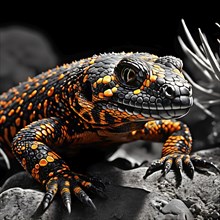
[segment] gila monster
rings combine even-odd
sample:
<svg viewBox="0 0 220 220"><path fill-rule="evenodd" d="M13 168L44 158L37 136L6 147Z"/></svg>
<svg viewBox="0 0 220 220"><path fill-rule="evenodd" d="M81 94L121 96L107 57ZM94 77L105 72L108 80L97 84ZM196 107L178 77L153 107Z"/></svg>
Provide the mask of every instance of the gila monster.
<svg viewBox="0 0 220 220"><path fill-rule="evenodd" d="M155 55L143 52L122 52L120 53L105 53L97 55L54 68L33 77L4 93L0 97L0 152L7 162L6 153L12 152L25 170L31 174L33 178L45 187L46 193L39 207L44 211L48 208L57 192L60 192L63 202L69 212L71 212L71 195L73 194L83 203L95 209L95 205L86 191L94 192L99 194L103 192L103 186L91 177L74 172L61 156L62 152L68 154L76 150L92 144L99 148L106 148L137 140L158 141L163 142L162 157L150 165L146 172L145 178L161 168L163 176L167 174L173 167L181 183L181 172L183 168L190 178L193 178L194 168L198 166L218 168L211 162L206 161L197 156L189 156L192 149L192 138L188 126L181 121L176 119L186 115L193 104L192 87L183 74L183 64L181 60L173 56L167 56L159 57Z"/></svg>

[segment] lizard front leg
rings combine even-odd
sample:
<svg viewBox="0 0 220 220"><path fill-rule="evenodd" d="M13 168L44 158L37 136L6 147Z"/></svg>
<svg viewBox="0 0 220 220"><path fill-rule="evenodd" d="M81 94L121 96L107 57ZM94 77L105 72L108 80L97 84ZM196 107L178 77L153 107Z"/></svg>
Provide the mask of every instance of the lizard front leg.
<svg viewBox="0 0 220 220"><path fill-rule="evenodd" d="M199 169L199 167L206 167L204 168L214 167L219 173L220 171L215 164L211 162L204 160L198 156L190 156L192 148L192 138L189 129L187 125L180 121L170 120L159 120L155 121L151 121L145 124L145 126L142 130L131 133L135 136L135 138L160 142L164 142L162 150L162 154L161 159L153 162L148 169L144 177L146 178L153 173L158 170L162 169L162 176L165 176L173 167L177 178L177 186L179 186L182 180L181 171L184 170L188 177L193 178L194 173L194 169Z"/></svg>
<svg viewBox="0 0 220 220"><path fill-rule="evenodd" d="M52 147L64 145L70 141L70 137L68 135L68 126L58 118L50 118L48 119L43 119L32 123L19 131L12 141L12 148L13 152L18 160L24 168L26 170L39 182L45 186L46 192L43 200L37 212L44 212L49 206L57 192L60 191L64 204L67 208L68 212L71 212L71 192L73 192L78 199L85 204L95 208L95 206L92 201L82 188L96 192L102 191L101 189L94 186L89 178L71 171L69 167L62 158L51 149Z"/></svg>

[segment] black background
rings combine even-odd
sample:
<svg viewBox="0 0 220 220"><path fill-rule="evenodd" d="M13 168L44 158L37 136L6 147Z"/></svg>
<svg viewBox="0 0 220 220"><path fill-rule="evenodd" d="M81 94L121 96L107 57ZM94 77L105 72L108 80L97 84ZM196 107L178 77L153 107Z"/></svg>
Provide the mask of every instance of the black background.
<svg viewBox="0 0 220 220"><path fill-rule="evenodd" d="M159 55L173 55L180 56L180 50L177 38L178 35L184 36L180 19L184 19L193 36L198 37L198 28L201 28L204 33L214 42L219 38L220 32L214 22L220 22L220 13L218 3L211 3L207 4L200 3L193 6L192 3L175 1L171 4L166 1L158 2L143 1L142 3L137 1L123 2L102 1L98 3L91 2L77 2L71 1L67 2L61 1L58 5L55 1L50 3L41 3L31 2L22 6L19 1L17 5L10 3L10 7L5 5L1 11L0 18L0 27L11 25L19 25L29 27L42 33L48 38L60 58L59 63L68 62L102 52L121 51L144 51L153 53Z"/></svg>

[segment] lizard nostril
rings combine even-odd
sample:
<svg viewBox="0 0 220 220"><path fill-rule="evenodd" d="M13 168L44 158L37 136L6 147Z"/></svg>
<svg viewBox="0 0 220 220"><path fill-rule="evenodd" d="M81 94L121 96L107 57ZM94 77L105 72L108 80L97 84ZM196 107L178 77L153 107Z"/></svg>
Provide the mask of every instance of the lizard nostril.
<svg viewBox="0 0 220 220"><path fill-rule="evenodd" d="M166 97L169 98L174 98L175 96L175 90L173 86L167 85L163 88L165 90L163 90Z"/></svg>

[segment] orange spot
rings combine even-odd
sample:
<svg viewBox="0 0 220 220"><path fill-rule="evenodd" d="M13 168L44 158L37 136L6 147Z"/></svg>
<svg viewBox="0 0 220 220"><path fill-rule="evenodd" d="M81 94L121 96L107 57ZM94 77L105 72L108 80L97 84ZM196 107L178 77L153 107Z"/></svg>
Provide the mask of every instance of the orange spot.
<svg viewBox="0 0 220 220"><path fill-rule="evenodd" d="M62 188L61 193L61 194L65 193L69 193L70 192L69 188Z"/></svg>
<svg viewBox="0 0 220 220"><path fill-rule="evenodd" d="M105 84L109 83L111 80L111 76L108 75L104 77L102 82Z"/></svg>
<svg viewBox="0 0 220 220"><path fill-rule="evenodd" d="M39 165L42 166L46 166L48 163L46 159L42 159L39 161Z"/></svg>
<svg viewBox="0 0 220 220"><path fill-rule="evenodd" d="M28 94L25 92L23 93L22 93L21 97L23 98ZM19 98L18 97L18 99L19 99Z"/></svg>
<svg viewBox="0 0 220 220"><path fill-rule="evenodd" d="M68 66L67 64L63 64L63 66L61 66L65 69L69 67Z"/></svg>
<svg viewBox="0 0 220 220"><path fill-rule="evenodd" d="M0 120L0 124L3 124L6 120L6 116L4 115L2 116L1 116Z"/></svg>
<svg viewBox="0 0 220 220"><path fill-rule="evenodd" d="M98 93L99 98L104 98L104 94L100 92L99 95Z"/></svg>
<svg viewBox="0 0 220 220"><path fill-rule="evenodd" d="M23 167L26 166L26 159L24 158L23 157L21 162Z"/></svg>
<svg viewBox="0 0 220 220"><path fill-rule="evenodd" d="M43 104L44 108L44 116L46 116L48 104L48 100L45 100Z"/></svg>
<svg viewBox="0 0 220 220"><path fill-rule="evenodd" d="M48 152L48 155L53 157L54 159L58 159L60 157L58 155L53 152Z"/></svg>
<svg viewBox="0 0 220 220"><path fill-rule="evenodd" d="M68 92L71 93L73 89L72 90L72 86L69 86L68 88Z"/></svg>
<svg viewBox="0 0 220 220"><path fill-rule="evenodd" d="M54 128L49 124L46 124L46 128L47 127L53 132L54 132Z"/></svg>
<svg viewBox="0 0 220 220"><path fill-rule="evenodd" d="M43 104L39 103L38 104L37 108L40 110L42 105Z"/></svg>
<svg viewBox="0 0 220 220"><path fill-rule="evenodd" d="M91 185L91 183L89 182L87 182L83 185L86 187L90 187Z"/></svg>
<svg viewBox="0 0 220 220"><path fill-rule="evenodd" d="M46 129L47 133L51 134L51 130L47 128Z"/></svg>
<svg viewBox="0 0 220 220"><path fill-rule="evenodd" d="M100 78L97 80L97 84L101 84L103 79L104 78Z"/></svg>
<svg viewBox="0 0 220 220"><path fill-rule="evenodd" d="M135 90L132 92L136 95L140 93L142 91L139 89Z"/></svg>
<svg viewBox="0 0 220 220"><path fill-rule="evenodd" d="M9 117L13 115L15 111L14 109L11 109L8 114Z"/></svg>
<svg viewBox="0 0 220 220"><path fill-rule="evenodd" d="M113 93L117 92L117 88L115 87L113 87L112 90Z"/></svg>
<svg viewBox="0 0 220 220"><path fill-rule="evenodd" d="M64 74L60 74L58 78L58 80L60 80L64 78Z"/></svg>
<svg viewBox="0 0 220 220"><path fill-rule="evenodd" d="M19 102L20 105L22 105L24 101L22 98Z"/></svg>
<svg viewBox="0 0 220 220"><path fill-rule="evenodd" d="M55 99L56 103L59 103L59 95L57 94L55 94Z"/></svg>
<svg viewBox="0 0 220 220"><path fill-rule="evenodd" d="M151 83L151 81L150 80L146 80L146 84L145 82L146 87L149 87Z"/></svg>
<svg viewBox="0 0 220 220"><path fill-rule="evenodd" d="M79 180L79 176L75 175L74 178L75 180Z"/></svg>
<svg viewBox="0 0 220 220"><path fill-rule="evenodd" d="M104 96L109 97L113 96L113 93L111 89L108 89L104 91Z"/></svg>
<svg viewBox="0 0 220 220"><path fill-rule="evenodd" d="M54 87L52 87L48 90L47 94L49 97L53 95L54 91Z"/></svg>
<svg viewBox="0 0 220 220"><path fill-rule="evenodd" d="M33 97L37 94L37 90L35 90L27 97L31 98Z"/></svg>
<svg viewBox="0 0 220 220"><path fill-rule="evenodd" d="M151 74L150 79L151 82L155 82L157 78L157 76L156 75L152 75Z"/></svg>
<svg viewBox="0 0 220 220"><path fill-rule="evenodd" d="M136 131L132 131L131 134L134 135L138 132Z"/></svg>
<svg viewBox="0 0 220 220"><path fill-rule="evenodd" d="M90 64L94 64L96 59L97 58L93 58L89 63Z"/></svg>
<svg viewBox="0 0 220 220"><path fill-rule="evenodd" d="M19 113L21 109L21 107L19 105L16 110L16 113Z"/></svg>
<svg viewBox="0 0 220 220"><path fill-rule="evenodd" d="M75 195L76 194L80 193L81 189L80 187L75 187L74 190Z"/></svg>
<svg viewBox="0 0 220 220"><path fill-rule="evenodd" d="M42 82L42 85L46 85L48 82L48 80L46 80Z"/></svg>
<svg viewBox="0 0 220 220"><path fill-rule="evenodd" d="M25 85L25 89L28 90L30 88L30 85L28 84ZM29 78L30 79L30 78ZM30 81L30 80L29 80Z"/></svg>
<svg viewBox="0 0 220 220"><path fill-rule="evenodd" d="M38 145L34 144L30 147L34 150L38 148Z"/></svg>
<svg viewBox="0 0 220 220"><path fill-rule="evenodd" d="M40 91L40 93L43 93L45 91L45 87L42 87Z"/></svg>
<svg viewBox="0 0 220 220"><path fill-rule="evenodd" d="M41 138L42 134L40 131L39 131L36 131L36 135L40 136Z"/></svg>
<svg viewBox="0 0 220 220"><path fill-rule="evenodd" d="M33 106L34 105L30 102L27 108L28 110L32 110Z"/></svg>
<svg viewBox="0 0 220 220"><path fill-rule="evenodd" d="M54 174L54 172L51 172L47 175L50 177L52 177Z"/></svg>
<svg viewBox="0 0 220 220"><path fill-rule="evenodd" d="M88 75L85 75L83 79L83 83L85 83L88 79Z"/></svg>
<svg viewBox="0 0 220 220"><path fill-rule="evenodd" d="M51 156L47 156L46 160L49 162L54 162L54 158Z"/></svg>
<svg viewBox="0 0 220 220"><path fill-rule="evenodd" d="M46 130L42 130L42 134L46 136L47 136L47 134Z"/></svg>
<svg viewBox="0 0 220 220"><path fill-rule="evenodd" d="M43 129L46 129L46 126L43 124L42 124L39 126Z"/></svg>
<svg viewBox="0 0 220 220"><path fill-rule="evenodd" d="M12 99L12 101L16 101L14 100L18 97L14 96Z"/></svg>
<svg viewBox="0 0 220 220"><path fill-rule="evenodd" d="M64 185L66 186L70 186L70 182L69 181L65 181Z"/></svg>

